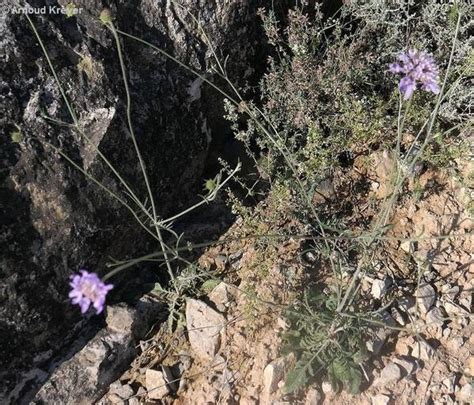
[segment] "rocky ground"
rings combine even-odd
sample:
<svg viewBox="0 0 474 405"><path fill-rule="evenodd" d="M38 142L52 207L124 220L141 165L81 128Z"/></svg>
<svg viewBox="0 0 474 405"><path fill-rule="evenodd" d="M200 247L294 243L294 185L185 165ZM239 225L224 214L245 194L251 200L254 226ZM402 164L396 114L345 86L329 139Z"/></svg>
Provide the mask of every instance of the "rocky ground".
<svg viewBox="0 0 474 405"><path fill-rule="evenodd" d="M386 327L379 330L374 338L366 343L373 356L364 371L366 380L363 392L357 396L334 392L327 381L316 379L313 385L296 395L286 396L282 390L285 376L294 362L293 355L281 356L281 334L287 327L279 304L289 304L308 264L300 259L301 242L292 240L279 244L275 253L261 258L255 247L255 241L234 242L206 251L199 260L202 266L225 273L224 279L207 294L187 301L185 312L186 323L171 337L161 328L140 345L139 354L131 366L110 388L100 403L143 403L212 404L216 403L269 404L299 403L310 404L396 404L417 403L452 404L471 403L474 393L474 348L472 314L472 294L474 279L472 223L463 207L469 188L445 174L428 170L419 179L425 191L417 200L403 201L394 212L391 236L406 237L423 234L426 238L414 243L389 242L384 246L379 274L366 275L361 283L364 293L373 300L375 306L388 303L385 313ZM381 198L388 181L391 164L388 154L381 152L370 157L380 162L371 173L356 167L348 176L370 178L370 190L360 199ZM245 234L245 223L240 219L222 238L234 237ZM255 276L262 261L268 264L268 273L263 276ZM445 234L448 229L453 237L444 239L432 239L428 237ZM417 266L423 269L421 274L416 271Z"/></svg>

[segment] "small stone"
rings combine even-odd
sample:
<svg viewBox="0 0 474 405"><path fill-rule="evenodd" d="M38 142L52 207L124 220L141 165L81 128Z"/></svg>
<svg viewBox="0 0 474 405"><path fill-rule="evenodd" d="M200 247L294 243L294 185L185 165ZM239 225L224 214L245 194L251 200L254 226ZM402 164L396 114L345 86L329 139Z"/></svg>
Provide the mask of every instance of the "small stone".
<svg viewBox="0 0 474 405"><path fill-rule="evenodd" d="M459 286L453 286L449 284L445 284L441 287L442 297L448 300L454 301L454 300L458 294L459 294L460 290Z"/></svg>
<svg viewBox="0 0 474 405"><path fill-rule="evenodd" d="M208 296L211 301L215 304L217 309L222 312L225 312L230 301L227 284L221 282L210 292Z"/></svg>
<svg viewBox="0 0 474 405"><path fill-rule="evenodd" d="M451 329L447 327L443 329L442 336L445 340L446 339L450 336L451 332Z"/></svg>
<svg viewBox="0 0 474 405"><path fill-rule="evenodd" d="M397 341L395 347L395 351L398 355L405 356L409 356L414 343L414 339L410 336L406 337L400 337Z"/></svg>
<svg viewBox="0 0 474 405"><path fill-rule="evenodd" d="M129 333L135 320L136 312L132 308L127 306L124 304L120 304L118 305L108 306L107 309L106 320L107 328L113 332L124 333Z"/></svg>
<svg viewBox="0 0 474 405"><path fill-rule="evenodd" d="M474 356L472 356L468 359L467 364L467 366L465 370L466 370L466 374L472 377L474 377Z"/></svg>
<svg viewBox="0 0 474 405"><path fill-rule="evenodd" d="M463 337L457 336L458 337L453 337L447 342L447 346L450 351L455 352L459 350L463 345L464 344L464 340Z"/></svg>
<svg viewBox="0 0 474 405"><path fill-rule="evenodd" d="M330 382L326 381L322 382L322 389L323 393L327 395L327 394L332 393L332 386Z"/></svg>
<svg viewBox="0 0 474 405"><path fill-rule="evenodd" d="M322 404L322 400L321 402L322 397L320 393L317 389L313 388L310 388L307 393L306 396L305 401L305 405L318 405Z"/></svg>
<svg viewBox="0 0 474 405"><path fill-rule="evenodd" d="M402 373L399 365L395 364L396 363L391 362L384 367L381 372L379 376L374 383L375 386L381 386L399 381L402 377Z"/></svg>
<svg viewBox="0 0 474 405"><path fill-rule="evenodd" d="M220 254L218 254L214 259L216 266L219 270L224 270L226 266L227 262L228 259L226 255Z"/></svg>
<svg viewBox="0 0 474 405"><path fill-rule="evenodd" d="M385 405L389 404L390 400L390 397L387 395L381 394L377 394L379 395L373 396L371 401L372 405Z"/></svg>
<svg viewBox="0 0 474 405"><path fill-rule="evenodd" d="M410 376L415 370L416 369L416 365L414 361L413 361L399 356L394 358L393 362L397 364L402 368L402 372L407 376Z"/></svg>
<svg viewBox="0 0 474 405"><path fill-rule="evenodd" d="M383 278L385 279L375 279L372 284L371 292L372 296L376 299L380 299L381 298L385 295L389 288L392 283L390 278L388 277Z"/></svg>
<svg viewBox="0 0 474 405"><path fill-rule="evenodd" d="M435 352L433 348L426 342L424 340L420 340L420 341L415 342L414 346L413 344L412 356L416 358L420 358L421 360L428 361L433 357Z"/></svg>
<svg viewBox="0 0 474 405"><path fill-rule="evenodd" d="M107 395L107 400L112 404L122 404L124 401L124 399L118 395L114 393L110 393L112 394Z"/></svg>
<svg viewBox="0 0 474 405"><path fill-rule="evenodd" d="M373 338L366 341L366 346L369 351L375 355L379 354L387 338L393 333L393 329L390 328L398 325L395 321L387 311L382 311L380 314L380 320L389 328L379 328Z"/></svg>
<svg viewBox="0 0 474 405"><path fill-rule="evenodd" d="M468 312L471 308L472 304L472 292L470 291L463 291L460 298L459 299L459 304L464 307L464 309L468 310Z"/></svg>
<svg viewBox="0 0 474 405"><path fill-rule="evenodd" d="M127 384L123 385L119 384L121 386L116 386L110 391L118 395L123 399L126 399L134 395L134 391L131 386Z"/></svg>
<svg viewBox="0 0 474 405"><path fill-rule="evenodd" d="M470 383L466 384L465 384L457 394L456 397L459 401L468 403L472 403L474 396L474 384Z"/></svg>
<svg viewBox="0 0 474 405"><path fill-rule="evenodd" d="M147 369L145 374L145 378L147 394L150 399L161 399L167 395L171 392L166 376L164 372L151 369Z"/></svg>
<svg viewBox="0 0 474 405"><path fill-rule="evenodd" d="M405 241L400 244L400 248L404 251L409 254L413 253L415 249L414 248L414 243L411 241Z"/></svg>
<svg viewBox="0 0 474 405"><path fill-rule="evenodd" d="M460 306L450 302L444 302L443 306L447 314L452 317L469 316L469 313L466 311L461 307Z"/></svg>
<svg viewBox="0 0 474 405"><path fill-rule="evenodd" d="M436 293L434 289L430 284L424 283L417 288L416 294L416 298L417 304L422 313L422 314L426 314L436 301Z"/></svg>
<svg viewBox="0 0 474 405"><path fill-rule="evenodd" d="M445 392L449 394L454 393L456 385L455 384L456 380L456 376L454 375L452 375L442 380L442 383L445 388L446 388Z"/></svg>
<svg viewBox="0 0 474 405"><path fill-rule="evenodd" d="M289 363L288 359L284 357L281 357L276 359L270 363L266 366L263 372L263 394L262 392L264 402L268 401L271 394L278 390L278 384L283 380Z"/></svg>
<svg viewBox="0 0 474 405"><path fill-rule="evenodd" d="M225 317L201 301L193 299L187 299L186 304L186 318L189 341L194 352L203 359L212 360L219 349L221 342L221 331L225 324Z"/></svg>
<svg viewBox="0 0 474 405"><path fill-rule="evenodd" d="M441 309L436 307L434 307L427 313L426 318L427 325L430 326L442 327L445 321L445 315Z"/></svg>

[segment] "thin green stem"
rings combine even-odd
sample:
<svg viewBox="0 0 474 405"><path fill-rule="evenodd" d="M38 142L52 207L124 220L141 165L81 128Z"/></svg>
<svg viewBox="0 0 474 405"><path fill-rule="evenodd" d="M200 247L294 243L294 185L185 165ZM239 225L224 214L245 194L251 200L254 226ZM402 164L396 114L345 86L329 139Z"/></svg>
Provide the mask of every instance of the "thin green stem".
<svg viewBox="0 0 474 405"><path fill-rule="evenodd" d="M136 138L132 121L131 112L131 96L128 84L126 69L122 53L122 49L119 37L116 29L113 23L108 23L107 26L113 35L116 43L118 56L122 74L126 95L126 113L128 126L137 157L139 161L142 173L146 186L152 208L153 222L160 245L161 249L165 252L165 258L167 270L172 280L174 279L174 274L166 253L166 246L164 242L160 227L157 221L158 218L153 194L143 159Z"/></svg>

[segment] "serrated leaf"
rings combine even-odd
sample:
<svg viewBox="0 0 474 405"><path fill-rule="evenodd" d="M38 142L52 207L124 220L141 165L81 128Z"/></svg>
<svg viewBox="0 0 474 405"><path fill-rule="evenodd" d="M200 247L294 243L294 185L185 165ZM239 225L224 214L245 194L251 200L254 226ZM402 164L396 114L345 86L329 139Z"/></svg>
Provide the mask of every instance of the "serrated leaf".
<svg viewBox="0 0 474 405"><path fill-rule="evenodd" d="M290 393L294 392L303 387L306 386L309 380L309 376L307 372L306 367L301 365L297 363L296 365L287 375L284 388L285 393Z"/></svg>
<svg viewBox="0 0 474 405"><path fill-rule="evenodd" d="M356 394L360 393L360 388L362 381L362 373L356 368L351 366L350 371L350 376L348 381L347 382L347 386L348 392L352 394Z"/></svg>

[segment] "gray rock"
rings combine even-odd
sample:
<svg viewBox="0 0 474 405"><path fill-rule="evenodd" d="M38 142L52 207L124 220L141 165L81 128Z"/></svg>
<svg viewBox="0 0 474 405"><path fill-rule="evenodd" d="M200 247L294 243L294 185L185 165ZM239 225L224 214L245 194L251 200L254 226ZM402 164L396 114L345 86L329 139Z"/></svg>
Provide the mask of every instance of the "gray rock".
<svg viewBox="0 0 474 405"><path fill-rule="evenodd" d="M375 279L372 284L371 291L372 296L376 299L380 299L385 295L389 288L392 283L391 279L388 277L386 277L382 279Z"/></svg>
<svg viewBox="0 0 474 405"><path fill-rule="evenodd" d="M230 300L228 288L225 283L221 282L210 292L208 296L211 301L215 304L217 309L222 312L225 312Z"/></svg>
<svg viewBox="0 0 474 405"><path fill-rule="evenodd" d="M472 403L474 396L474 384L470 383L467 383L460 389L456 396L457 399L462 402L467 403Z"/></svg>
<svg viewBox="0 0 474 405"><path fill-rule="evenodd" d="M203 359L211 361L219 349L221 342L221 336L225 323L225 317L201 301L193 299L187 299L186 304L186 318L188 335L190 344L194 352Z"/></svg>
<svg viewBox="0 0 474 405"><path fill-rule="evenodd" d="M446 316L440 308L434 307L426 314L426 321L428 326L441 327L442 327L445 321Z"/></svg>
<svg viewBox="0 0 474 405"><path fill-rule="evenodd" d="M123 385L118 381L116 381L111 385L109 389L109 393L118 395L123 401L123 399L127 399L135 394L131 386L127 384Z"/></svg>
<svg viewBox="0 0 474 405"><path fill-rule="evenodd" d="M379 354L387 338L395 332L395 329L390 329L398 326L396 322L387 311L383 311L380 315L380 321L384 323L388 327L383 327L379 328L375 334L371 339L367 340L366 345L367 349L375 355Z"/></svg>
<svg viewBox="0 0 474 405"><path fill-rule="evenodd" d="M413 253L415 249L414 248L415 245L414 244L412 241L405 241L400 244L400 248L404 251L409 254Z"/></svg>
<svg viewBox="0 0 474 405"><path fill-rule="evenodd" d="M269 399L270 395L277 391L278 385L283 379L287 370L288 365L288 361L285 357L281 357L276 359L267 365L264 370L263 374L262 383L263 387L262 396L265 404Z"/></svg>
<svg viewBox="0 0 474 405"><path fill-rule="evenodd" d="M415 342L413 346L412 352L412 356L416 358L420 358L421 360L428 361L433 358L435 351L427 342L423 340L418 340L420 341Z"/></svg>
<svg viewBox="0 0 474 405"><path fill-rule="evenodd" d="M443 306L447 314L451 317L465 317L470 315L469 312L460 306L454 303L448 301L443 304Z"/></svg>
<svg viewBox="0 0 474 405"><path fill-rule="evenodd" d="M442 380L442 383L446 390L445 392L449 394L453 393L455 392L456 384L456 375L452 375Z"/></svg>
<svg viewBox="0 0 474 405"><path fill-rule="evenodd" d="M426 314L429 310L434 304L436 300L436 293L433 287L430 284L424 283L418 287L415 295L418 307L422 314Z"/></svg>
<svg viewBox="0 0 474 405"><path fill-rule="evenodd" d="M402 372L400 366L395 363L390 362L383 368L381 372L379 377L375 380L374 385L377 386L382 386L396 382L400 380L402 376Z"/></svg>
<svg viewBox="0 0 474 405"><path fill-rule="evenodd" d="M167 375L165 371L160 371L151 369L147 369L145 375L145 382L147 393L148 398L158 400L163 398L170 393L171 393L171 389L168 383L172 380L169 375Z"/></svg>
<svg viewBox="0 0 474 405"><path fill-rule="evenodd" d="M415 371L417 367L415 362L411 359L398 356L393 359L393 362L397 364L402 368L402 372L407 376L409 376Z"/></svg>
<svg viewBox="0 0 474 405"><path fill-rule="evenodd" d="M39 402L51 404L62 403L93 403L103 396L111 383L119 377L123 369L127 367L133 359L136 353L136 347L141 334L163 314L163 306L143 297L133 309L121 305L117 308L109 307L112 318L108 318L115 327L103 329L78 352L69 359L61 363L37 393L34 399ZM127 320L122 323L117 320ZM121 396L119 392L113 394ZM126 387L120 388L129 391ZM117 383L114 388L119 388Z"/></svg>
<svg viewBox="0 0 474 405"><path fill-rule="evenodd" d="M385 405L389 404L390 400L390 397L387 395L381 394L379 394L372 397L371 402L372 405Z"/></svg>

